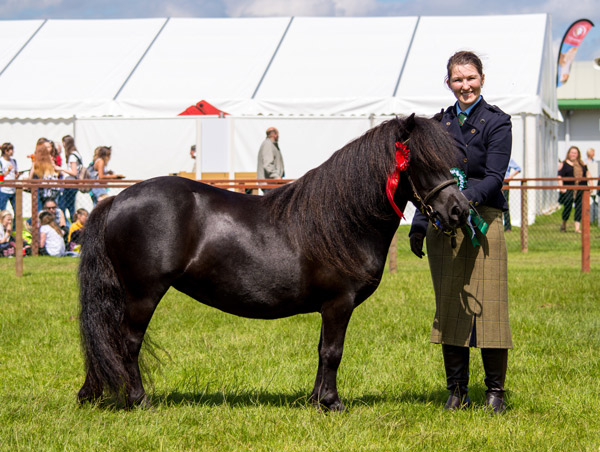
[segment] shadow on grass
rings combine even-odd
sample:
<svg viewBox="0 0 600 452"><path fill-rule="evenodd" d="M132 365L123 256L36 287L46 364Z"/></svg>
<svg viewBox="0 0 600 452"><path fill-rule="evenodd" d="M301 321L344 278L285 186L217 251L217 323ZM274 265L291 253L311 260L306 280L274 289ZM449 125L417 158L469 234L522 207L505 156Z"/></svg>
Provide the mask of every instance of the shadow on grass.
<svg viewBox="0 0 600 452"><path fill-rule="evenodd" d="M226 406L236 407L259 406L294 407L303 407L309 404L308 399L309 393L298 391L291 393L276 393L264 391L227 391L205 392L184 392L175 391L165 394L155 393L150 396L151 403L155 406L162 406L183 405Z"/></svg>
<svg viewBox="0 0 600 452"><path fill-rule="evenodd" d="M309 401L310 391L298 391L287 393L263 391L242 391L226 390L222 391L188 392L174 391L167 393L153 393L148 395L150 405L146 408L168 407L192 405L211 407L225 406L233 408L256 407L270 407L303 409L308 407L315 408L314 404ZM423 391L413 390L397 393L364 394L357 397L344 397L344 393L340 394L342 401L348 410L361 407L375 407L379 405L429 405L443 407L450 392L440 384L440 388L432 391ZM103 409L113 409L117 410L131 408L124 405L121 399L113 395L106 395L97 401L90 404ZM485 399L485 387L479 383L470 387L469 393L473 408L482 407ZM85 402L82 406L90 405Z"/></svg>
<svg viewBox="0 0 600 452"><path fill-rule="evenodd" d="M174 391L166 394L155 393L150 396L151 404L156 407L163 406L192 405L242 407L263 406L295 408L303 408L313 405L309 400L310 391L297 391L288 393L261 391L239 391L187 392ZM441 385L440 389L432 391L408 391L401 393L366 394L356 397L344 397L344 393L340 393L341 400L348 408L364 406L371 407L384 404L405 404L438 405L442 407L446 402L449 392ZM475 405L482 405L485 398L485 388L481 385L474 385L470 391L471 399Z"/></svg>

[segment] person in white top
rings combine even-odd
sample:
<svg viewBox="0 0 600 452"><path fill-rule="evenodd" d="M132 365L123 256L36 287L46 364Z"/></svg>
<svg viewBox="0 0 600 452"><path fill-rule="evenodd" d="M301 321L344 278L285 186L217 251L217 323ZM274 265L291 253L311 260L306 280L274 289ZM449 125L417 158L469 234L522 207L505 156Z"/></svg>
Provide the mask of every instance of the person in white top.
<svg viewBox="0 0 600 452"><path fill-rule="evenodd" d="M41 226L40 229L40 243L39 241L40 250L51 256L56 256L61 257L66 255L65 244L63 236L63 232L54 221L54 215L47 211L42 211L39 216Z"/></svg>
<svg viewBox="0 0 600 452"><path fill-rule="evenodd" d="M75 145L74 138L70 135L66 135L62 139L66 162L65 168L60 169L64 179L73 180L77 179L78 173L83 164L83 159L79 153ZM76 215L75 203L78 190L77 188L65 188L58 200L58 204L61 210L66 214L68 209L70 222L74 222Z"/></svg>
<svg viewBox="0 0 600 452"><path fill-rule="evenodd" d="M0 173L5 181L14 180L18 179L18 169L16 160L12 158L15 149L11 143L5 143L1 146L0 169ZM0 211L5 210L9 200L13 210L13 215L16 210L16 188L2 186L0 189Z"/></svg>

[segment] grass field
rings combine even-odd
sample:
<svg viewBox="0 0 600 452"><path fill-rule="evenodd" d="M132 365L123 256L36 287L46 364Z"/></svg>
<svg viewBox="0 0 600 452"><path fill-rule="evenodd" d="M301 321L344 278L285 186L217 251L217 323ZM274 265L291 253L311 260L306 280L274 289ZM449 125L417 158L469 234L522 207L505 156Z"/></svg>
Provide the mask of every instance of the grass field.
<svg viewBox="0 0 600 452"><path fill-rule="evenodd" d="M509 353L508 410L504 417L492 416L481 407L484 397L483 373L479 354L472 350L471 389L473 408L449 414L441 410L447 396L440 347L427 343L435 307L427 263L402 250L398 253L399 273L386 275L378 291L354 313L348 332L344 356L339 373L338 388L348 411L344 413L324 413L307 403L316 371L316 349L321 318L316 314L271 321L249 320L231 316L200 304L175 291L170 291L160 304L150 328L151 337L163 348L158 354L163 364L148 360L152 384L146 384L155 409L123 411L108 407L78 406L74 398L83 381L83 365L78 341L76 268L77 258L25 258L25 276L14 277L14 260L0 259L2 286L0 294L0 450L73 451L387 451L421 450L484 451L528 450L539 451L600 451L600 254L592 253L592 273L582 275L578 250L547 252L509 253L509 284L514 350Z"/></svg>

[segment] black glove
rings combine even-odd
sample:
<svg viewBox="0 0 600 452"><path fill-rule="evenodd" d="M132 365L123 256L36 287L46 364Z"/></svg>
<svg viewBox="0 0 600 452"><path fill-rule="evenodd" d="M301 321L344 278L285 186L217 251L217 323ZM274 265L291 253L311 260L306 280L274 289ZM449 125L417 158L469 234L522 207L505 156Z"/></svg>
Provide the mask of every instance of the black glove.
<svg viewBox="0 0 600 452"><path fill-rule="evenodd" d="M415 232L409 236L411 250L417 257L421 258L425 255L423 252L423 248L424 234L417 232Z"/></svg>

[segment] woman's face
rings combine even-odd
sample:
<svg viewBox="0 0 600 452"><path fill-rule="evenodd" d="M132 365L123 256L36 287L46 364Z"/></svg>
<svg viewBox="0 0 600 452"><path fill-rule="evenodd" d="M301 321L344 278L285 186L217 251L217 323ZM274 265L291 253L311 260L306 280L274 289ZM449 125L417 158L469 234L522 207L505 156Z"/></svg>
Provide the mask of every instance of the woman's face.
<svg viewBox="0 0 600 452"><path fill-rule="evenodd" d="M11 215L7 215L3 217L2 221L2 225L5 230L12 222L12 217Z"/></svg>
<svg viewBox="0 0 600 452"><path fill-rule="evenodd" d="M474 104L477 100L479 98L484 81L485 75L481 76L477 70L476 67L471 64L467 64L465 65L456 65L452 67L451 76L448 80L448 86L452 91L459 103L461 110L464 110Z"/></svg>
<svg viewBox="0 0 600 452"><path fill-rule="evenodd" d="M576 148L571 148L568 153L567 155L567 159L573 162L577 160L578 160L578 154L579 154Z"/></svg>

